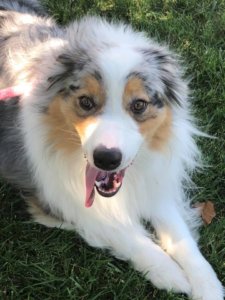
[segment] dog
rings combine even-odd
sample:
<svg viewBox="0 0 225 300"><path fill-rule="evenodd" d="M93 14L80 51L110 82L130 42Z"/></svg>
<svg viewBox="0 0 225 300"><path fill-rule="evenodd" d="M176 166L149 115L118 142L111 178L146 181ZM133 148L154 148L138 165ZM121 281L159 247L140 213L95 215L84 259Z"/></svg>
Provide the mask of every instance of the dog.
<svg viewBox="0 0 225 300"><path fill-rule="evenodd" d="M191 184L190 175L201 163L201 156L193 137L200 135L191 113L188 85L179 62L179 58L166 47L159 45L143 33L136 32L129 26L119 23L113 23L97 17L86 17L65 27L59 27L54 20L48 17L37 0L0 0L0 42L1 87L5 94L4 101L0 101L0 175L26 192L29 210L35 221L47 226L76 230L91 246L108 249L117 257L131 262L135 269L141 272L158 288L185 293L195 300L222 300L224 295L223 288L211 266L201 254L197 245L197 234L199 219L195 209L190 207L190 200L184 191ZM157 242L152 239L143 222L150 222L156 232ZM16 93L7 93L8 89Z"/></svg>

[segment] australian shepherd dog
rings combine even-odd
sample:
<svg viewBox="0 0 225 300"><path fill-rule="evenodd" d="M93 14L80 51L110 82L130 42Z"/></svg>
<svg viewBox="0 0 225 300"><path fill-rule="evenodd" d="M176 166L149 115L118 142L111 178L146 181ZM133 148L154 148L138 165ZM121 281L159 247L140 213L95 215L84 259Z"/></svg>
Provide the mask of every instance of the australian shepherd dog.
<svg viewBox="0 0 225 300"><path fill-rule="evenodd" d="M198 215L191 207L186 191L190 181L190 175L200 163L200 155L194 139L199 133L191 116L187 84L177 57L174 53L126 25L107 21L96 17L86 17L65 27L60 27L46 14L37 0L0 0L0 41L1 91L6 92L0 104L0 173L2 177L26 191L28 206L34 220L47 226L76 230L91 246L108 249L117 257L131 262L135 269L143 273L158 288L185 293L194 300L223 300L223 288L212 268L199 251L197 244ZM148 221L154 229L155 237L154 241L145 225ZM16 92L7 94L7 89Z"/></svg>

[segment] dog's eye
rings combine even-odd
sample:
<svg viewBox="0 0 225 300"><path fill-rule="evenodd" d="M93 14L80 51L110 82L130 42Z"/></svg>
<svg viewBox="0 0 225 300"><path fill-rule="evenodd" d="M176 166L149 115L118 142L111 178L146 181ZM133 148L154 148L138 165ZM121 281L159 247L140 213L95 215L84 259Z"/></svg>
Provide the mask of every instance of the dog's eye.
<svg viewBox="0 0 225 300"><path fill-rule="evenodd" d="M94 101L91 97L87 96L80 96L79 99L79 104L82 109L86 111L89 111L93 109L96 105Z"/></svg>
<svg viewBox="0 0 225 300"><path fill-rule="evenodd" d="M136 114L141 114L146 110L148 103L148 102L142 99L134 99L136 100L132 101L130 108L133 113Z"/></svg>

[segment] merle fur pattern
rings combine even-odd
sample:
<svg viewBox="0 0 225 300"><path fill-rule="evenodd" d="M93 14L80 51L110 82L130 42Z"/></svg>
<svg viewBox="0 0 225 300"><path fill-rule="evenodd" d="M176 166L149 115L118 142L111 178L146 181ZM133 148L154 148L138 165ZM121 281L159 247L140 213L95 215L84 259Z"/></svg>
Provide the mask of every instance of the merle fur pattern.
<svg viewBox="0 0 225 300"><path fill-rule="evenodd" d="M32 181L32 177L26 156L24 150L22 134L20 128L19 111L20 113L19 97L14 97L16 98L6 99L0 102L0 175L9 181L26 190L30 191L34 191L34 184ZM0 0L0 81L0 88L8 87L9 84L13 83L13 75L8 73L7 66L5 63L7 53L6 49L9 43L12 47L18 47L17 41L25 31L19 25L17 31L13 32L7 31L4 28L4 22L8 21L12 22L12 26L17 26L16 17L19 13L26 14L26 13L37 16L45 16L46 14L39 2L35 0ZM44 41L44 34L41 29L40 26L34 29L38 34L34 35L39 42ZM28 31L32 29L32 25L24 29ZM43 32L46 30L46 26L43 25ZM34 39L32 35L30 39Z"/></svg>
<svg viewBox="0 0 225 300"><path fill-rule="evenodd" d="M30 211L36 221L47 226L77 230L90 245L111 250L114 255L129 261L159 288L186 293L195 300L222 300L224 295L223 288L212 268L200 253L195 240L199 221L195 210L191 208L189 199L185 197L184 184L190 185L189 175L201 164L200 153L192 137L202 135L195 126L188 103L188 87L176 57L165 47L159 45L152 40L122 24L110 23L103 19L90 17L72 23L67 27L61 28L50 18L43 17L45 14L37 0L0 0L0 89L17 85L25 87L20 99L16 98L0 101L0 175L23 189L34 192L32 196L35 200L30 202ZM69 93L77 89L85 76L94 75L105 87L106 95L105 112L100 116L98 126L86 128L84 136L68 156L54 146L55 139L48 139L49 125L44 123L50 102L60 93ZM142 136L134 119L121 108L122 92L128 76L140 77L154 105L159 111L165 104L173 116L171 123L171 134L167 141L167 151L159 152L149 147L149 140ZM126 169L126 179L122 188L110 202L95 193L95 203L90 210L88 201L84 207L84 184L85 172L93 162L93 152L100 145L121 150L125 158L120 165L120 171ZM160 241L160 245L156 245L143 225L143 220L151 222ZM65 97L58 97L62 105L66 106ZM64 128L54 125L58 131Z"/></svg>
<svg viewBox="0 0 225 300"><path fill-rule="evenodd" d="M52 19L44 17L46 14L38 1L34 0L0 0L0 74L0 87L3 88L20 83L22 80L20 70L14 72L9 64L8 53L7 49L12 53L17 54L19 51L27 53L28 64L22 76L31 78L37 72L41 73L37 66L42 64L41 55L37 56L30 55L29 50L37 46L55 38L59 38L63 39L65 34L65 29L58 26ZM22 141L23 137L20 128L19 112L20 106L16 99L10 101L0 102L0 175L21 187L29 190L34 188L32 177L23 147ZM59 91L66 93L69 89L73 90L77 80L79 79L80 73L84 73L86 68L97 78L102 78L90 55L87 50L82 46L75 44L71 49L67 49L66 53L60 52L55 59L54 63L58 64L58 70L46 77L46 82L40 87L46 95L49 91L49 98L35 108L41 113L47 113L49 101L51 101L51 95ZM157 61L159 66L165 66L163 72L166 78L161 78L165 88L164 97L149 87L148 77L145 73L136 71L130 74L136 76L146 83L146 88L151 96L155 105L161 108L166 97L172 102L180 105L184 104L177 96L176 86L174 83L177 79L172 76L166 68L176 64L175 60L170 54L165 51L150 49L139 49L144 55L147 65L153 58ZM22 19L24 14L33 16L33 23L23 23ZM65 83L70 77L73 84L66 87ZM75 29L79 31L82 36L82 30L79 26ZM52 56L57 54L53 53Z"/></svg>

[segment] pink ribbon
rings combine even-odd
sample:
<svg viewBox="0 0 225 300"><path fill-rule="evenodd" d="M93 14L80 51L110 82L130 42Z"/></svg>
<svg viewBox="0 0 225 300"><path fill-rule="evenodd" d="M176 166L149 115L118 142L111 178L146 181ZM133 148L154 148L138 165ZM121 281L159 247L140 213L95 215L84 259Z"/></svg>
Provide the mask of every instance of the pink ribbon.
<svg viewBox="0 0 225 300"><path fill-rule="evenodd" d="M13 86L11 87L10 87L3 89L0 90L0 101L3 101L7 99L7 98L11 98L19 96L23 94L24 90L23 88L23 91L21 86Z"/></svg>

